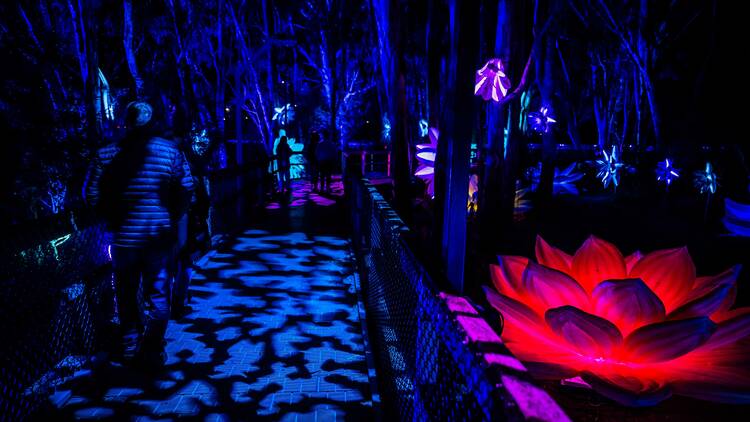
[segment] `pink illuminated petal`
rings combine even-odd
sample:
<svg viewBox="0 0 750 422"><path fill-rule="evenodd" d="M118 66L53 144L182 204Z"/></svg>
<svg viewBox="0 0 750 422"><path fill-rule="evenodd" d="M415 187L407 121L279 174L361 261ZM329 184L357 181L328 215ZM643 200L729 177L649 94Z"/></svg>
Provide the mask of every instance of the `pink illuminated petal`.
<svg viewBox="0 0 750 422"><path fill-rule="evenodd" d="M630 273L631 277L642 279L663 302L668 312L676 308L689 293L693 286L695 279L695 267L687 249L684 247L672 249L659 250L650 253L645 256L635 265Z"/></svg>
<svg viewBox="0 0 750 422"><path fill-rule="evenodd" d="M594 236L590 236L578 250L573 258L572 271L575 278L587 291L590 291L603 280L626 278L626 269L624 259L619 250L612 244Z"/></svg>
<svg viewBox="0 0 750 422"><path fill-rule="evenodd" d="M419 152L416 154L417 158L431 163L434 163L436 157L436 153L433 151L421 151L423 152Z"/></svg>
<svg viewBox="0 0 750 422"><path fill-rule="evenodd" d="M608 280L599 284L592 293L592 303L595 314L615 323L625 335L639 327L656 322L663 321L665 317L665 308L661 301L646 285L641 279L627 279L623 280Z"/></svg>
<svg viewBox="0 0 750 422"><path fill-rule="evenodd" d="M581 309L588 309L589 305L588 296L581 286L573 279L569 276L563 273L538 264L530 260L523 275L523 285L528 296L535 300L538 312L543 313L550 308L554 308L566 305L571 305Z"/></svg>
<svg viewBox="0 0 750 422"><path fill-rule="evenodd" d="M522 329L534 331L535 332L540 331L539 327L543 324L539 315L522 303L504 295L498 293L485 285L484 289L486 297L491 306L503 315L506 324Z"/></svg>
<svg viewBox="0 0 750 422"><path fill-rule="evenodd" d="M730 295L734 285L732 284L724 284L717 287L703 296L696 299L692 300L676 309L668 314L668 319L674 320L679 319L684 319L693 317L708 316L719 310L722 305Z"/></svg>
<svg viewBox="0 0 750 422"><path fill-rule="evenodd" d="M426 176L434 174L434 167L425 166L421 166L415 173L415 176Z"/></svg>
<svg viewBox="0 0 750 422"><path fill-rule="evenodd" d="M512 256L498 256L499 265L491 265L490 268L491 277L494 285L499 292L514 299L520 300L523 295L522 282L522 275L528 263L528 259L524 257Z"/></svg>
<svg viewBox="0 0 750 422"><path fill-rule="evenodd" d="M711 315L713 320L717 321L721 319L721 315L725 314L734 304L737 296L737 288L736 281L741 268L739 265L728 269L718 275L705 277L697 277L694 288L686 300L690 301L704 295L722 285L729 285L730 287L726 297L716 310Z"/></svg>
<svg viewBox="0 0 750 422"><path fill-rule="evenodd" d="M625 348L631 360L638 362L661 362L671 360L686 354L700 346L708 340L714 332L716 328L715 324L707 317L703 317L674 321L670 321L652 324L640 328L631 333L625 340Z"/></svg>
<svg viewBox="0 0 750 422"><path fill-rule="evenodd" d="M614 324L602 318L592 315L572 306L564 306L548 310L545 314L545 319L549 327L555 332L562 337L580 353L591 357L609 357L622 345L623 338L620 332Z"/></svg>
<svg viewBox="0 0 750 422"><path fill-rule="evenodd" d="M634 253L630 255L625 258L626 268L626 269L629 275L636 262L637 263L641 258L642 260L643 255L640 251L635 251Z"/></svg>
<svg viewBox="0 0 750 422"><path fill-rule="evenodd" d="M548 244L541 236L537 235L536 239L535 252L538 263L547 267L569 274L571 273L571 268L573 259L572 256Z"/></svg>

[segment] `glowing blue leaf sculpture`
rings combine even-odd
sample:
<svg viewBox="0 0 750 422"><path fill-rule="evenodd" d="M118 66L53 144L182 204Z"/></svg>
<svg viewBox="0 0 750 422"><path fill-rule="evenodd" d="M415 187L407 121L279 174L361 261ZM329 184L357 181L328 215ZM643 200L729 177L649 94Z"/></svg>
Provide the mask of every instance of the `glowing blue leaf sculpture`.
<svg viewBox="0 0 750 422"><path fill-rule="evenodd" d="M599 178L605 189L611 184L616 188L619 184L619 174L624 165L620 160L615 146L612 146L612 151L608 154L606 150L602 150L603 158L596 160L596 165L598 170L597 177Z"/></svg>
<svg viewBox="0 0 750 422"><path fill-rule="evenodd" d="M429 125L428 121L424 119L420 119L419 122L419 135L420 137L424 137L428 135Z"/></svg>
<svg viewBox="0 0 750 422"><path fill-rule="evenodd" d="M549 109L547 107L543 107L537 112L528 112L528 122L532 130L538 133L547 133L553 123L556 123L556 121L549 113Z"/></svg>
<svg viewBox="0 0 750 422"><path fill-rule="evenodd" d="M727 198L725 201L725 215L723 219L723 223L728 231L737 236L750 237L750 204L743 204Z"/></svg>
<svg viewBox="0 0 750 422"><path fill-rule="evenodd" d="M694 186L698 189L700 193L705 193L714 194L717 189L717 177L710 162L707 162L704 170L694 172Z"/></svg>
<svg viewBox="0 0 750 422"><path fill-rule="evenodd" d="M575 183L583 178L584 174L580 172L576 171L577 163L573 162L567 167L563 169L556 168L554 173L553 190L553 195L563 194L578 195L579 191ZM526 174L531 183L530 189L535 192L538 187L541 174L542 163L538 163L536 167L531 167L527 170Z"/></svg>
<svg viewBox="0 0 750 422"><path fill-rule="evenodd" d="M384 114L382 120L382 131L381 136L384 143L389 144L391 139L391 124L387 114Z"/></svg>
<svg viewBox="0 0 750 422"><path fill-rule="evenodd" d="M43 205L49 209L52 214L57 214L64 208L65 200L67 192L67 188L63 182L56 178L50 178L49 183L49 187L47 193L49 200L40 199Z"/></svg>

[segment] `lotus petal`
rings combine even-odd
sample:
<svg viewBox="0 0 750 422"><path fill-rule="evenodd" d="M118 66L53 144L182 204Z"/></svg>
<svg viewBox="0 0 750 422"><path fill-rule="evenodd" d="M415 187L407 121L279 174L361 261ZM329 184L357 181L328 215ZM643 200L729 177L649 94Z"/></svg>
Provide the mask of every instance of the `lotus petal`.
<svg viewBox="0 0 750 422"><path fill-rule="evenodd" d="M667 386L660 384L653 380L645 381L636 377L630 377L617 374L609 374L606 378L598 374L587 372L581 376L597 392L625 406L635 407L650 406L654 405L672 396L672 390Z"/></svg>
<svg viewBox="0 0 750 422"><path fill-rule="evenodd" d="M663 303L648 287L641 279L626 279L624 280L608 280L599 284L592 293L592 304L594 313L614 323L626 335L636 328L656 322L663 321L665 317L665 309Z"/></svg>
<svg viewBox="0 0 750 422"><path fill-rule="evenodd" d="M701 350L713 349L734 343L750 336L750 308L740 308L732 312L732 317L718 324L715 332L706 344L701 347Z"/></svg>
<svg viewBox="0 0 750 422"><path fill-rule="evenodd" d="M639 251L635 251L634 253L630 255L625 258L626 268L626 269L629 275L631 271L635 264L643 258L643 254Z"/></svg>
<svg viewBox="0 0 750 422"><path fill-rule="evenodd" d="M622 345L623 339L622 335L615 325L604 319L585 312L572 306L564 306L548 310L545 314L545 319L549 327L568 342L581 354L593 357L610 356Z"/></svg>
<svg viewBox="0 0 750 422"><path fill-rule="evenodd" d="M708 340L716 329L715 325L708 317L702 317L682 320L662 322L644 326L632 332L625 340L625 350L631 360L635 362L661 362L671 360L686 354L700 346Z"/></svg>
<svg viewBox="0 0 750 422"><path fill-rule="evenodd" d="M708 293L701 297L690 301L671 312L668 316L669 320L685 319L693 317L708 316L719 310L719 309L729 296L734 286L733 284L724 284L718 286Z"/></svg>
<svg viewBox="0 0 750 422"><path fill-rule="evenodd" d="M542 325L542 321L539 315L530 308L522 303L511 298L496 292L490 288L484 287L485 294L488 301L496 310L502 314L506 321L506 324L518 327L528 327L528 329L533 329Z"/></svg>
<svg viewBox="0 0 750 422"><path fill-rule="evenodd" d="M572 271L575 278L587 291L591 291L601 280L616 279L622 279L627 277L624 258L618 249L612 244L594 236L590 236L578 250L573 258Z"/></svg>
<svg viewBox="0 0 750 422"><path fill-rule="evenodd" d="M490 265L490 271L491 277L494 285L499 292L514 299L520 300L523 295L522 280L523 273L528 263L528 259L524 257L512 256L498 256L499 265Z"/></svg>
<svg viewBox="0 0 750 422"><path fill-rule="evenodd" d="M573 259L572 256L548 244L542 237L537 235L535 249L536 256L538 263L547 267L569 274L571 273L571 268Z"/></svg>
<svg viewBox="0 0 750 422"><path fill-rule="evenodd" d="M574 279L563 273L538 264L530 260L523 274L523 285L529 298L535 302L532 306L536 307L538 311L542 314L548 309L567 305L571 305L583 309L588 309L589 305L588 296L581 286Z"/></svg>
<svg viewBox="0 0 750 422"><path fill-rule="evenodd" d="M654 251L648 254L635 264L630 273L630 277L642 279L663 302L668 312L676 308L689 293L695 281L695 266L686 247Z"/></svg>
<svg viewBox="0 0 750 422"><path fill-rule="evenodd" d="M734 304L737 296L737 290L736 281L741 269L741 265L737 265L715 276L701 277L696 278L695 287L686 300L686 302L696 299L709 293L718 287L724 285L731 285L724 300L716 310L711 315L713 320L717 321L722 319L721 316L727 312Z"/></svg>

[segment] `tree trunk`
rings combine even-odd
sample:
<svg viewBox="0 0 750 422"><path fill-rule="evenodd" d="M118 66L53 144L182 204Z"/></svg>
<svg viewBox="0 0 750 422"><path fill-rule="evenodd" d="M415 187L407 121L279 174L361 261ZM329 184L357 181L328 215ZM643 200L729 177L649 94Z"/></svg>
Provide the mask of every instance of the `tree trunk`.
<svg viewBox="0 0 750 422"><path fill-rule="evenodd" d="M134 83L134 93L136 98L140 98L143 93L143 81L139 75L134 47L134 34L132 10L133 11L132 0L123 0L124 12L123 39L127 64Z"/></svg>
<svg viewBox="0 0 750 422"><path fill-rule="evenodd" d="M447 156L436 158L445 160L446 187L445 191L442 242L442 258L446 265L446 274L454 290L463 293L464 287L466 244L467 195L469 179L470 152L476 100L471 89L475 68L478 64L479 26L475 23L480 19L479 2L452 0L449 3L452 24L450 57L447 72L448 79L446 108L441 119L444 123L443 142L447 147Z"/></svg>

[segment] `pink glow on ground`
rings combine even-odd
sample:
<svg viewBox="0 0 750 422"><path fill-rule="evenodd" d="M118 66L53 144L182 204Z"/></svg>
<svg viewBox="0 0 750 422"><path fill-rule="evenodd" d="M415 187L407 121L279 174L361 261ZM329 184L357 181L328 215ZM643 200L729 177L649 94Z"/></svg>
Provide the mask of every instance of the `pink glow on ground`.
<svg viewBox="0 0 750 422"><path fill-rule="evenodd" d="M567 416L546 392L528 382L512 376L504 375L501 378L504 387L511 395L526 419L528 420L551 421L571 421Z"/></svg>
<svg viewBox="0 0 750 422"><path fill-rule="evenodd" d="M474 308L465 298L451 295L445 293L441 293L440 296L445 302L451 312L459 312L471 314L478 315L477 311Z"/></svg>
<svg viewBox="0 0 750 422"><path fill-rule="evenodd" d="M500 365L507 368L521 372L526 372L527 370L523 364L518 360L511 356L495 353L487 353L483 355L484 359L488 364L493 365L493 364Z"/></svg>
<svg viewBox="0 0 750 422"><path fill-rule="evenodd" d="M314 205L326 207L336 204L336 198L342 197L344 193L343 184L340 176L333 176L330 193L318 193L313 191L311 182L307 180L293 180L290 185L291 189L288 206L291 207L300 207L310 203ZM264 207L268 210L274 210L279 209L286 205L279 201L271 201Z"/></svg>
<svg viewBox="0 0 750 422"><path fill-rule="evenodd" d="M466 332L469 339L473 342L496 343L502 343L501 339L489 325L482 319L478 317L471 317L458 315L456 319Z"/></svg>

